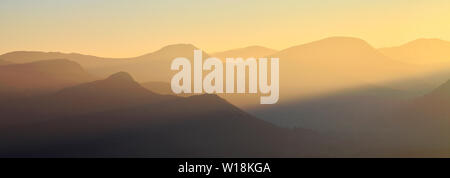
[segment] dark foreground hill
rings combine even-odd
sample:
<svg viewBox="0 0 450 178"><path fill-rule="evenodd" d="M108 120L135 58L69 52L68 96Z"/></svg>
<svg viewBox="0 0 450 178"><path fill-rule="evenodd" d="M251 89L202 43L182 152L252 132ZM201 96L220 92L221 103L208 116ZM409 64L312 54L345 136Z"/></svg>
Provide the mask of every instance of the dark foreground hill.
<svg viewBox="0 0 450 178"><path fill-rule="evenodd" d="M0 147L0 156L7 157L35 156L40 157L63 157L67 156L94 157L270 157L278 157L293 156L297 157L320 156L330 156L332 150L335 157L338 149L333 144L336 140L328 138L311 131L302 129L287 129L278 127L248 114L215 95L206 95L192 96L187 98L157 94L144 89L138 84L126 73L118 73L106 79L67 88L53 94L30 99L31 105L22 107L23 102L17 102L14 109L3 111L9 116L1 121L22 119L27 121L8 125L1 130L0 139L2 143Z"/></svg>

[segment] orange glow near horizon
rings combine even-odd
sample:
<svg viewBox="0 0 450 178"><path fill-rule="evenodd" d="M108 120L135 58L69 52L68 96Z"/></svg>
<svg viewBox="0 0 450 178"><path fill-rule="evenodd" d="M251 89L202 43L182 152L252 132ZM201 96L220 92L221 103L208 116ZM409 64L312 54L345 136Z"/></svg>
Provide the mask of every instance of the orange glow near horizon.
<svg viewBox="0 0 450 178"><path fill-rule="evenodd" d="M259 45L278 50L332 36L350 36L363 39L378 48L399 45L418 38L438 38L450 41L450 2L445 0L422 1L418 0L405 0L364 2L352 0L317 2L287 0L283 1L252 0L248 1L227 0L207 1L194 0L189 2L172 0L166 1L111 1L99 0L89 1L85 0L77 1L63 0L59 1L45 0L41 1L25 0L8 0L0 2L0 54L20 50L74 52L106 57L133 57L154 51L166 45L178 43L190 43L210 53L253 45Z"/></svg>

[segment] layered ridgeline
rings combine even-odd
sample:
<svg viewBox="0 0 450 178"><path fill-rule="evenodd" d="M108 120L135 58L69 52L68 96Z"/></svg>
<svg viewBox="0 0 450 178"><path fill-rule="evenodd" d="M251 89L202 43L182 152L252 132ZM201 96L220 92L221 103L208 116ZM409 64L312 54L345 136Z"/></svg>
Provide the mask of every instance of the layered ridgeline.
<svg viewBox="0 0 450 178"><path fill-rule="evenodd" d="M448 150L450 145L446 140L450 139L449 135L450 125L450 82L448 81L429 93L422 95L412 94L408 92L377 86L368 86L337 92L306 100L302 100L249 110L249 112L260 118L284 127L302 127L325 133L330 133L337 137L351 140L359 145L353 155L368 157L446 157L450 154Z"/></svg>
<svg viewBox="0 0 450 178"><path fill-rule="evenodd" d="M334 90L370 84L380 83L388 81L401 79L414 74L417 72L413 66L397 61L385 56L361 39L345 37L333 37L301 45L295 46L281 51L270 56L280 57L280 87L283 91L281 94L289 95L310 94L334 91Z"/></svg>
<svg viewBox="0 0 450 178"><path fill-rule="evenodd" d="M106 58L87 55L75 53L70 53L50 52L28 51L17 51L8 53L0 55L0 61L4 61L9 62L20 64L52 59L68 59L72 61L76 62L86 69L89 69L114 65L120 65L126 62L126 59L120 59Z"/></svg>
<svg viewBox="0 0 450 178"><path fill-rule="evenodd" d="M126 73L121 72L102 80L77 85L49 94L7 102L8 107L2 107L1 152L2 156L144 156L152 157L209 156L342 156L441 156L447 154L445 141L449 124L448 115L450 84L446 83L426 95L410 101L411 96L402 92L372 86L329 96L315 101L308 101L296 107L297 112L281 110L284 114L278 114L278 119L285 115L303 121L300 126L334 133L337 137L326 137L309 130L281 128L254 117L214 95L202 95L187 97L179 97L168 95L161 95L145 89ZM344 138L355 142L341 142L338 138ZM305 120L309 120L318 124L316 128Z"/></svg>
<svg viewBox="0 0 450 178"><path fill-rule="evenodd" d="M437 67L444 67L442 66L448 67L450 64L450 42L442 40L436 39L419 39L407 43L403 45L394 47L385 48L379 49L383 54L397 60L418 65L421 65Z"/></svg>
<svg viewBox="0 0 450 178"><path fill-rule="evenodd" d="M195 47L191 45L173 45L140 57L127 59L111 59L115 64L101 64L107 62L100 58L97 66L79 65L71 60L69 54L62 54L70 60L38 60L34 62L15 60L10 56L1 60L19 64L0 65L0 87L2 94L0 101L1 123L1 155L33 155L56 156L66 155L93 156L148 156L152 157L185 156L335 156L343 155L358 156L422 156L426 155L439 156L448 154L446 141L448 133L448 106L448 82L422 96L409 90L409 86L422 88L427 82L399 82L395 85L380 83L386 80L397 79L415 72L410 66L386 56L363 41L355 38L335 37L293 47L268 55L280 58L281 99L279 104L248 110L257 117L250 115L215 95L173 96L170 87L169 66L173 58L185 55L191 60ZM312 131L301 129L283 129L258 118L285 126L313 129L355 141L332 143L337 139L322 136ZM257 97L245 95L235 101L228 95L218 95L234 104L240 104L255 97L253 104L259 104ZM328 92L328 94L306 99L297 96ZM137 73L141 77L136 80L127 73ZM399 90L390 86L404 85ZM16 97L4 98L15 93ZM210 55L203 53L204 59ZM99 76L104 79L94 81ZM352 86L356 88L342 90ZM15 77L20 80L11 80Z"/></svg>
<svg viewBox="0 0 450 178"><path fill-rule="evenodd" d="M235 157L262 156L266 157L301 156L329 156L332 148L335 155L339 149L333 147L335 141L311 131L300 129L284 129L254 117L214 95L202 95L187 97L178 97L170 95L161 95L145 89L134 80L129 74L121 72L102 80L81 84L63 89L54 93L8 102L8 107L2 107L2 119L0 139L2 143L0 147L0 156L82 156L92 156L181 157L187 156L206 157L213 157L220 156ZM329 147L320 147L324 144Z"/></svg>
<svg viewBox="0 0 450 178"><path fill-rule="evenodd" d="M0 100L17 95L33 95L39 93L51 92L70 86L94 80L94 77L86 72L80 65L72 61L61 59L56 59L54 60L46 60L22 64L13 64L0 66L0 96L2 96Z"/></svg>
<svg viewBox="0 0 450 178"><path fill-rule="evenodd" d="M16 63L25 63L49 59L68 59L78 63L89 72L100 77L106 77L120 71L124 71L129 73L135 77L139 82L156 81L161 81L168 82L175 72L170 71L170 65L173 59L177 57L186 57L193 60L193 51L198 48L189 44L178 44L174 45L171 45L164 47L157 51L136 57L119 59L98 57L94 56L71 53L70 54L54 52L35 52L21 51L4 54L0 56L0 60ZM205 52L203 56L205 58L210 57Z"/></svg>
<svg viewBox="0 0 450 178"><path fill-rule="evenodd" d="M347 37L334 37L292 47L279 51L275 51L264 47L254 46L226 51L212 55L203 52L203 59L215 55L219 56L228 55L232 57L263 56L280 58L280 102L288 102L315 95L319 95L344 89L374 84L379 85L384 82L403 80L405 78L422 74L420 67L410 65L403 61L394 60L375 49L366 42L360 39ZM100 77L106 77L120 71L129 72L139 83L152 82L162 82L170 84L170 79L177 71L170 70L170 64L175 57L187 57L193 65L193 52L198 47L188 44L177 44L164 47L154 52L137 57L122 59L109 59L77 54L50 53L34 52L14 52L6 54L0 56L0 60L17 63L48 58L65 58L77 62L90 73ZM250 107L259 106L259 95L254 95L224 94L220 96L241 107ZM421 83L413 81L416 86ZM205 76L209 71L204 71Z"/></svg>

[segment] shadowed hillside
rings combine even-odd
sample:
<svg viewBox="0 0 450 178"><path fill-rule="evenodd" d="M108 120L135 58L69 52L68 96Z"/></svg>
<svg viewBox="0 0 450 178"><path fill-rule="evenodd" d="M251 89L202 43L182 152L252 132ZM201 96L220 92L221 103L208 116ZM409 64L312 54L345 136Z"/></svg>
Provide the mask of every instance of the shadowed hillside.
<svg viewBox="0 0 450 178"><path fill-rule="evenodd" d="M377 86L368 85L363 87L338 91L327 95L283 103L273 106L268 106L252 109L248 111L260 118L285 127L302 127L324 132L328 132L353 135L361 134L363 132L378 130L377 122L381 121L378 117L382 114L387 115L391 114L397 107L402 106L407 103L409 99L419 96L419 94Z"/></svg>
<svg viewBox="0 0 450 178"><path fill-rule="evenodd" d="M0 100L14 95L33 95L37 93L42 93L54 91L70 86L93 80L94 78L82 69L81 66L74 62L63 59L57 59L55 60L47 60L22 64L15 64L3 66L0 66L0 95L4 96Z"/></svg>
<svg viewBox="0 0 450 178"><path fill-rule="evenodd" d="M401 143L406 147L403 152L404 156L415 157L446 157L450 156L450 144L448 143L450 132L450 82L448 81L443 84L431 92L410 102L408 105L406 105L396 113L388 117L392 124L389 127L394 134L390 134L392 139L401 140Z"/></svg>
<svg viewBox="0 0 450 178"><path fill-rule="evenodd" d="M143 87L149 90L159 94L172 95L176 95L172 92L170 83L164 82L146 82L141 84Z"/></svg>
<svg viewBox="0 0 450 178"><path fill-rule="evenodd" d="M136 106L141 104L161 102L167 100L175 99L175 96L162 96L149 91L135 82L133 78L127 73L121 72L110 76L106 79L81 84L63 89L59 91L47 94L0 103L2 113L4 113L3 127L8 126L8 123L15 124L25 123L32 121L46 120L59 117L64 117L89 113ZM26 111L26 113L21 112Z"/></svg>
<svg viewBox="0 0 450 178"><path fill-rule="evenodd" d="M301 129L284 129L254 117L214 95L205 95L193 96L185 98L181 97L160 95L147 90L140 86L127 73L117 73L104 80L96 81L67 88L55 93L25 100L21 100L10 104L14 109L7 109L1 112L8 116L2 119L3 124L0 138L3 143L0 150L2 156L111 156L185 157L198 156L204 157L221 156L259 156L281 157L286 156L327 156L330 152L318 146L322 144L333 146L333 142L314 132Z"/></svg>
<svg viewBox="0 0 450 178"><path fill-rule="evenodd" d="M302 45L292 47L281 51L270 56L280 58L280 88L284 88L283 93L293 95L333 91L347 88L393 80L402 78L415 73L414 68L405 64L391 59L385 56L361 39L346 37L332 37Z"/></svg>
<svg viewBox="0 0 450 178"><path fill-rule="evenodd" d="M276 106L265 107L249 111L254 115L265 120L285 126L298 126L334 135L340 138L351 140L358 145L353 152L353 156L374 157L446 157L450 155L448 142L450 126L450 82L446 82L434 90L422 96L408 92L377 87L369 87L344 91L308 100L286 103Z"/></svg>

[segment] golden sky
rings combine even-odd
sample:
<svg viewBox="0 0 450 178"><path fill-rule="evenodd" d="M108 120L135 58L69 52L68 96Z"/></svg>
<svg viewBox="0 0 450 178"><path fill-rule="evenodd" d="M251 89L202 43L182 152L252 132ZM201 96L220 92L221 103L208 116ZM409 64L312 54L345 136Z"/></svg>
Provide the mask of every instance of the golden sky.
<svg viewBox="0 0 450 178"><path fill-rule="evenodd" d="M318 1L286 0L273 1L269 0L151 0L1 0L0 5L0 53L22 50L73 52L108 57L131 57L154 51L166 45L177 43L190 43L209 52L213 52L253 45L260 45L276 49L280 49L331 36L350 36L362 38L377 47L395 46L419 38L438 38L450 41L450 0L381 0L375 1L353 0L322 0Z"/></svg>

